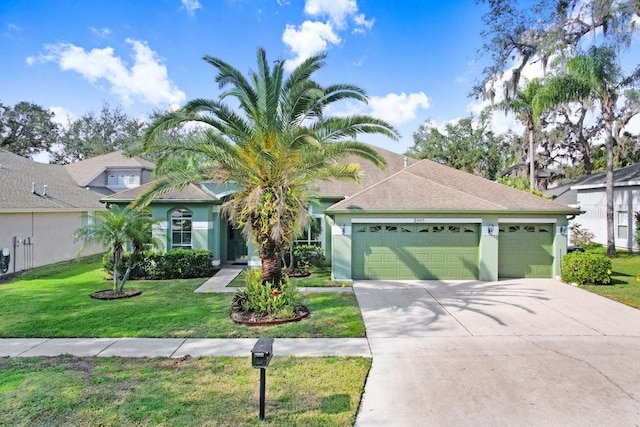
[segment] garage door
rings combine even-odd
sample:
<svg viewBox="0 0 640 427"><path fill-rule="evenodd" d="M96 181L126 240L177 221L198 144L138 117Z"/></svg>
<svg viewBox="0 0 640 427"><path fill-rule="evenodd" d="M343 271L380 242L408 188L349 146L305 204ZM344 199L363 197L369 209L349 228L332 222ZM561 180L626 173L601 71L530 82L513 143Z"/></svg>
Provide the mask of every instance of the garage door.
<svg viewBox="0 0 640 427"><path fill-rule="evenodd" d="M474 279L478 277L479 224L354 224L352 228L352 272L354 279Z"/></svg>
<svg viewBox="0 0 640 427"><path fill-rule="evenodd" d="M499 236L499 256L498 263L499 269L498 273L500 278L552 278L553 252L553 225L549 224L501 224Z"/></svg>

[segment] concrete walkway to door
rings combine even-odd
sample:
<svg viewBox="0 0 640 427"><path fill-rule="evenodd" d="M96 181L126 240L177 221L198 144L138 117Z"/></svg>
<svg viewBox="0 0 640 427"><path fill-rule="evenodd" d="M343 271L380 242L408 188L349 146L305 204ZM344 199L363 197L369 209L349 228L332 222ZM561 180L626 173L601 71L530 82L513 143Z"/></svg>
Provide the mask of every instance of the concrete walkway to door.
<svg viewBox="0 0 640 427"><path fill-rule="evenodd" d="M356 282L354 288L362 313L373 357L373 363L357 419L356 426L405 426L554 425L571 426L640 425L640 311L554 280L538 279L532 280L518 279L493 282L457 281L425 281L403 282L368 281Z"/></svg>

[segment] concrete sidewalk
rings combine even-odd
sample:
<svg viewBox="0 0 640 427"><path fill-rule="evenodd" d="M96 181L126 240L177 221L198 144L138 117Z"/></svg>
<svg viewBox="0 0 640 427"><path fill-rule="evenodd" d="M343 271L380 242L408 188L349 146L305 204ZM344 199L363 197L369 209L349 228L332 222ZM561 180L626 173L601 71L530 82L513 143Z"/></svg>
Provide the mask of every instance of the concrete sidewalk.
<svg viewBox="0 0 640 427"><path fill-rule="evenodd" d="M248 357L258 338L216 339L182 338L30 338L23 339L5 338L0 340L0 357L20 357L53 356L67 354L83 357L107 357L111 356L130 357L164 357L177 358L189 355L193 357L216 356ZM311 356L315 357L330 356L351 356L372 357L367 338L275 338L273 348L275 356Z"/></svg>
<svg viewBox="0 0 640 427"><path fill-rule="evenodd" d="M197 293L236 293L240 288L227 286L243 271L243 267L233 266L230 267L224 267L217 272L214 276L209 279L194 291ZM349 293L353 293L353 287L299 287L298 291L303 293L316 292L328 292Z"/></svg>

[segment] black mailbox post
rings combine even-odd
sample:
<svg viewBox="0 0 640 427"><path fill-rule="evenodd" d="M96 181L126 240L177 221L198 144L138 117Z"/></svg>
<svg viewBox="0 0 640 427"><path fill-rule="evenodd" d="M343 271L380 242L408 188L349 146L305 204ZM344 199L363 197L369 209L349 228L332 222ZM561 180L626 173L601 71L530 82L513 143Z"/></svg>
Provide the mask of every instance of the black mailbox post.
<svg viewBox="0 0 640 427"><path fill-rule="evenodd" d="M252 368L260 368L260 401L259 418L264 420L265 412L265 402L266 380L266 369L268 366L273 355L273 338L268 338L262 337L255 344L251 352L251 356Z"/></svg>
<svg viewBox="0 0 640 427"><path fill-rule="evenodd" d="M251 351L252 355L252 368L267 368L272 357L273 353L273 338L265 338L263 337L258 340Z"/></svg>

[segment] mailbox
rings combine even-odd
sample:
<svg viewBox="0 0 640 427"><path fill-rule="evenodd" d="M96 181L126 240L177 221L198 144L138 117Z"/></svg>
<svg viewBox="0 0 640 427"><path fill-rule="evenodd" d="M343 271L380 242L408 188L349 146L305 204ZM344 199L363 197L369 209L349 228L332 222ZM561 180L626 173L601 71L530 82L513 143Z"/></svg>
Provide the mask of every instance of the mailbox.
<svg viewBox="0 0 640 427"><path fill-rule="evenodd" d="M258 339L251 352L252 358L252 368L266 368L269 364L273 354L273 338L263 338Z"/></svg>

